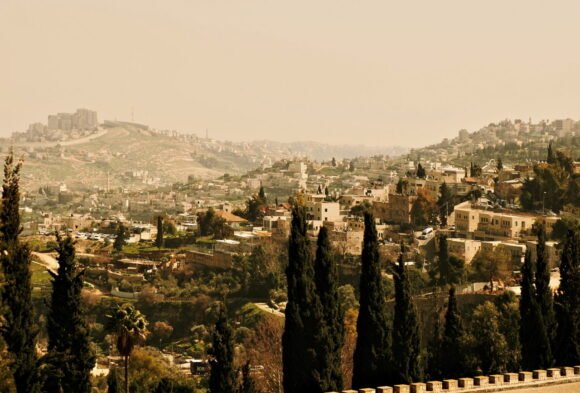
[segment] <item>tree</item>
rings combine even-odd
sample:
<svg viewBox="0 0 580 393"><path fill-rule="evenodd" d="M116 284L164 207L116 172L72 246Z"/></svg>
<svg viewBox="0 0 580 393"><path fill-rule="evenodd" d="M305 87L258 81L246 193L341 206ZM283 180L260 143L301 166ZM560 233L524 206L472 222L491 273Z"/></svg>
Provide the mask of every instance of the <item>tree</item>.
<svg viewBox="0 0 580 393"><path fill-rule="evenodd" d="M119 353L124 359L124 371L125 393L129 393L129 359L136 345L144 341L147 335L147 321L144 315L141 314L139 310L135 309L133 305L129 304L124 304L120 306L118 304L114 307L111 314L107 315L108 321L108 330L113 332L117 336L116 347Z"/></svg>
<svg viewBox="0 0 580 393"><path fill-rule="evenodd" d="M5 282L0 287L0 296L1 302L4 307L2 324L0 326L0 332L7 346L7 350L12 358L11 370L17 393L37 393L40 388L37 371L36 346L37 329L35 324L31 290L30 252L27 246L19 242L19 235L21 231L19 208L20 197L19 186L21 163L15 165L13 155L11 152L6 158L4 168L4 177L2 189L2 205L0 209L0 261Z"/></svg>
<svg viewBox="0 0 580 393"><path fill-rule="evenodd" d="M437 261L434 263L430 272L433 283L439 285L448 285L458 284L463 281L465 274L464 261L454 256L450 256L448 252L447 235L439 235L438 242L439 248Z"/></svg>
<svg viewBox="0 0 580 393"><path fill-rule="evenodd" d="M227 238L233 234L233 230L227 225L226 220L221 217L217 216L214 209L210 207L205 213L201 212L197 215L198 228L198 232L199 236L212 236L219 239Z"/></svg>
<svg viewBox="0 0 580 393"><path fill-rule="evenodd" d="M535 369L548 367L551 362L551 356L550 344L540 308L538 304L534 284L534 269L531 257L531 253L528 249L525 256L524 264L522 268L521 294L520 301L520 339L522 362L523 369Z"/></svg>
<svg viewBox="0 0 580 393"><path fill-rule="evenodd" d="M341 363L341 355L344 338L344 312L341 307L338 290L338 272L331 248L327 227L322 227L319 232L314 269L315 267L315 277L316 293L320 301L322 318L319 332L317 336L316 351L318 358L319 385L323 392L330 391L342 391L343 385Z"/></svg>
<svg viewBox="0 0 580 393"><path fill-rule="evenodd" d="M579 234L569 231L564 245L560 260L560 284L555 296L555 306L557 321L557 331L555 343L555 356L558 365L577 364L580 362L580 267L579 263L580 253L580 243Z"/></svg>
<svg viewBox="0 0 580 393"><path fill-rule="evenodd" d="M455 294L455 287L449 288L449 295L441 346L440 367L445 378L458 378L466 373L464 353L464 330L460 314L457 305Z"/></svg>
<svg viewBox="0 0 580 393"><path fill-rule="evenodd" d="M383 285L381 267L379 258L378 241L377 233L373 215L367 212L364 216L365 225L361 260L362 264L359 289L360 293L360 305L357 323L357 339L353 359L353 377L352 382L353 388L361 388L369 386L379 386L389 381L391 355L389 321L387 314L385 290Z"/></svg>
<svg viewBox="0 0 580 393"><path fill-rule="evenodd" d="M550 142L548 147L547 154L547 162L548 164L552 164L555 163L555 158L552 145L552 142Z"/></svg>
<svg viewBox="0 0 580 393"><path fill-rule="evenodd" d="M164 231L163 220L162 216L159 215L157 218L157 233L155 242L155 246L158 248L162 248L164 244Z"/></svg>
<svg viewBox="0 0 580 393"><path fill-rule="evenodd" d="M114 367L109 370L109 373L107 379L107 393L120 393L119 380L117 379L119 379L116 366Z"/></svg>
<svg viewBox="0 0 580 393"><path fill-rule="evenodd" d="M555 337L556 325L553 303L553 297L550 285L550 270L548 257L545 248L546 247L545 232L543 225L538 228L538 240L536 250L536 261L535 284L537 302L541 313L543 317L544 329L547 333L548 337L548 343L552 344ZM550 347L549 355L546 360L548 361L547 367L553 364L553 352Z"/></svg>
<svg viewBox="0 0 580 393"><path fill-rule="evenodd" d="M75 261L75 249L73 241L70 236L62 238L57 234L58 245L57 249L59 266L56 274L49 270L52 280L52 292L49 311L47 319L48 347L48 357L53 364L53 368L61 370L62 378L56 378L52 372L48 377L46 384L57 392L61 389L65 391L73 391L83 393L89 393L91 389L91 372L95 365L96 360L95 355L91 347L90 330L85 318L81 294L83 286L83 279L84 271L80 271Z"/></svg>
<svg viewBox="0 0 580 393"><path fill-rule="evenodd" d="M473 313L472 322L471 336L475 354L477 359L476 366L480 368L484 375L498 373L503 373L507 371L508 355L508 348L506 340L500 331L499 321L500 315L493 303L488 301L477 306Z"/></svg>
<svg viewBox="0 0 580 393"><path fill-rule="evenodd" d="M332 157L331 163L333 167L336 167L337 166L337 162L335 157Z"/></svg>
<svg viewBox="0 0 580 393"><path fill-rule="evenodd" d="M402 178L399 178L399 179L396 186L396 193L401 194L406 194L408 186L408 181Z"/></svg>
<svg viewBox="0 0 580 393"><path fill-rule="evenodd" d="M121 252L126 241L126 230L124 226L120 221L118 224L116 237L114 242L113 245L113 249L118 252Z"/></svg>
<svg viewBox="0 0 580 393"><path fill-rule="evenodd" d="M240 393L258 393L261 391L257 387L255 383L254 379L251 375L251 370L250 363L249 361L244 364L242 368L242 379L240 387L238 391Z"/></svg>
<svg viewBox="0 0 580 393"><path fill-rule="evenodd" d="M437 216L437 212L436 203L432 196L425 190L420 190L417 192L418 196L413 204L411 210L411 215L412 223L416 226L425 226L433 222Z"/></svg>
<svg viewBox="0 0 580 393"><path fill-rule="evenodd" d="M246 201L246 209L244 213L245 218L253 222L256 222L262 219L265 213L268 206L268 203L264 188L265 187L261 186L260 187L258 194L253 196Z"/></svg>
<svg viewBox="0 0 580 393"><path fill-rule="evenodd" d="M168 322L162 321L155 321L157 322L153 323L151 331L154 337L156 337L159 341L160 346L162 342L167 339L171 336L174 330L173 326L171 326Z"/></svg>
<svg viewBox="0 0 580 393"><path fill-rule="evenodd" d="M264 367L263 376L255 381L264 392L282 392L282 372L283 366L282 357L282 345L283 323L279 318L272 316L266 315L257 323L254 329L254 334L245 346L249 351L250 360L254 364L258 364Z"/></svg>
<svg viewBox="0 0 580 393"><path fill-rule="evenodd" d="M505 337L507 344L507 370L519 370L521 366L521 351L519 333L520 327L519 300L513 291L504 291L502 294L498 295L494 301L494 303L500 315L499 323L500 331Z"/></svg>
<svg viewBox="0 0 580 393"><path fill-rule="evenodd" d="M316 359L317 355L315 351L316 336L319 332L319 327L315 322L320 320L320 305L315 292L313 259L311 254L307 231L304 208L300 206L294 206L288 250L289 261L286 270L288 300L285 312L285 326L282 338L283 356L283 381L285 393L314 392L320 391L317 381L316 370Z"/></svg>
<svg viewBox="0 0 580 393"><path fill-rule="evenodd" d="M494 286L494 280L504 280L510 276L514 269L514 265L511 254L503 248L497 246L492 250L479 250L471 262L470 277L471 280L482 280L490 282L490 288L493 292Z"/></svg>
<svg viewBox="0 0 580 393"><path fill-rule="evenodd" d="M450 208L453 209L453 195L451 191L444 181L439 188L439 197L437 201L437 206L439 213L439 217L441 225L446 226Z"/></svg>
<svg viewBox="0 0 580 393"><path fill-rule="evenodd" d="M416 309L412 299L410 285L404 261L404 245L401 243L401 251L398 262L394 272L395 288L395 308L393 326L393 355L395 370L395 378L398 383L409 383L422 379L422 374L420 356L420 344L419 323Z"/></svg>
<svg viewBox="0 0 580 393"><path fill-rule="evenodd" d="M497 168L498 172L502 171L503 169L503 164L502 159L498 157L497 162Z"/></svg>
<svg viewBox="0 0 580 393"><path fill-rule="evenodd" d="M422 179L426 178L426 172L422 165L419 162L417 169L416 175L418 178L422 178Z"/></svg>
<svg viewBox="0 0 580 393"><path fill-rule="evenodd" d="M209 352L212 357L210 364L211 370L209 380L209 389L211 393L229 393L236 392L238 386L236 372L234 365L234 353L233 330L229 323L224 305L220 306L219 316L215 324L212 339L212 347Z"/></svg>

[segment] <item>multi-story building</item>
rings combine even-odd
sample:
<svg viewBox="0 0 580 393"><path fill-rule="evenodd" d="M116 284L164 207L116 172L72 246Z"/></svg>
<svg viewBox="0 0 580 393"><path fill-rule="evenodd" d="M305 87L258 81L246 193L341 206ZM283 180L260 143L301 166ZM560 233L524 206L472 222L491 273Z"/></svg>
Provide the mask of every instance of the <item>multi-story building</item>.
<svg viewBox="0 0 580 393"><path fill-rule="evenodd" d="M448 252L451 254L461 258L469 265L477 253L481 248L481 241L459 238L448 238L447 240Z"/></svg>
<svg viewBox="0 0 580 393"><path fill-rule="evenodd" d="M545 222L548 232L550 232L553 224L559 218L555 217L544 217L526 213L506 210L491 210L471 204L471 202L467 201L456 205L454 209L456 230L466 233L473 233L476 238L483 238L497 236L502 237L515 238L530 234L533 226L536 222Z"/></svg>

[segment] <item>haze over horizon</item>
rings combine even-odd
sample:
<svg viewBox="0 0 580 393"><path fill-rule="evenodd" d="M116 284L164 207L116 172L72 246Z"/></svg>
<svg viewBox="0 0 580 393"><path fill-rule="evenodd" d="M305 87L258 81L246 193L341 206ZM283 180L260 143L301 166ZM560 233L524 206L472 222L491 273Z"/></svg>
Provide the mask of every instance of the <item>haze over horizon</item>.
<svg viewBox="0 0 580 393"><path fill-rule="evenodd" d="M423 146L457 135L458 129L476 130L486 124L506 118L536 119L580 118L580 57L574 41L580 36L580 3L573 1L493 1L478 3L455 0L393 4L375 0L362 3L330 1L280 3L254 0L244 2L103 0L96 2L84 0L3 0L0 4L0 76L0 136L25 130L30 122L46 122L47 114L74 111L78 106L96 110L100 120L109 119L134 120L154 127L204 134L206 129L213 138L235 140L315 141L336 144Z"/></svg>

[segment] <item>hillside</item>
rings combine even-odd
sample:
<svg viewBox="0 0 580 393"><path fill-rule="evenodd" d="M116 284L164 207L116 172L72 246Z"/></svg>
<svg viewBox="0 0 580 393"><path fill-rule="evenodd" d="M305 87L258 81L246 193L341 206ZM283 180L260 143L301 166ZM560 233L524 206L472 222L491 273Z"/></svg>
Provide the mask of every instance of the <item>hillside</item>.
<svg viewBox="0 0 580 393"><path fill-rule="evenodd" d="M106 126L84 137L57 142L26 142L10 140L2 140L3 151L7 151L8 146L13 146L16 154L27 162L23 170L23 184L24 188L63 182L70 188L114 187L130 185L137 188L155 185L166 185L176 182L186 182L189 176L201 178L214 178L225 174L241 174L264 165L268 166L278 160L302 156L314 159L340 158L374 154L393 154L405 152L403 148L372 148L361 146L335 146L309 142L294 143L290 144L267 141L245 142L240 143L200 138L194 135L167 131L158 131L136 124L107 121Z"/></svg>

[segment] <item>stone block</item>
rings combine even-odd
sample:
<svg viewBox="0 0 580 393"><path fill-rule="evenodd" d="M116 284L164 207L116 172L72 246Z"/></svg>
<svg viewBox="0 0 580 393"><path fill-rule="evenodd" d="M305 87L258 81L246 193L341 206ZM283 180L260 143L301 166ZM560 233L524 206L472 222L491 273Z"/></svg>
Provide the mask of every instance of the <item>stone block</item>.
<svg viewBox="0 0 580 393"><path fill-rule="evenodd" d="M474 384L474 379L472 378L460 378L458 381L458 386L463 389L469 389L473 388Z"/></svg>
<svg viewBox="0 0 580 393"><path fill-rule="evenodd" d="M505 373L504 376L504 383L509 384L519 383L519 378L517 373Z"/></svg>
<svg viewBox="0 0 580 393"><path fill-rule="evenodd" d="M496 385L500 385L504 383L504 376L500 374L494 374L489 376L489 383L492 384Z"/></svg>
<svg viewBox="0 0 580 393"><path fill-rule="evenodd" d="M457 380L453 379L447 379L443 381L443 388L447 390L448 391L452 391L457 389L458 385Z"/></svg>
<svg viewBox="0 0 580 393"><path fill-rule="evenodd" d="M411 393L425 393L426 391L426 384L424 383L413 383L410 385L410 389Z"/></svg>
<svg viewBox="0 0 580 393"><path fill-rule="evenodd" d="M533 373L533 378L536 380L545 380L547 377L547 371L545 370L534 370Z"/></svg>
<svg viewBox="0 0 580 393"><path fill-rule="evenodd" d="M427 382L427 391L430 392L435 392L439 393L442 391L443 387L442 382L440 381L431 381Z"/></svg>
<svg viewBox="0 0 580 393"><path fill-rule="evenodd" d="M548 378L558 378L562 375L560 373L560 369L556 368L550 368L547 370L547 374Z"/></svg>
<svg viewBox="0 0 580 393"><path fill-rule="evenodd" d="M564 376L568 377L573 376L575 375L573 367L561 367L560 372L561 370L561 375Z"/></svg>
<svg viewBox="0 0 580 393"><path fill-rule="evenodd" d="M489 377L487 376L478 376L474 377L474 385L479 387L486 386L489 384Z"/></svg>
<svg viewBox="0 0 580 393"><path fill-rule="evenodd" d="M395 385L393 391L395 393L410 393L410 386L408 385L401 384L399 385Z"/></svg>
<svg viewBox="0 0 580 393"><path fill-rule="evenodd" d="M393 393L393 388L389 386L383 386L381 387L377 387L376 392L379 393Z"/></svg>
<svg viewBox="0 0 580 393"><path fill-rule="evenodd" d="M579 375L580 373L580 366L574 366L574 371L575 375Z"/></svg>
<svg viewBox="0 0 580 393"><path fill-rule="evenodd" d="M343 390L342 393L359 393L355 390Z"/></svg>
<svg viewBox="0 0 580 393"><path fill-rule="evenodd" d="M358 390L358 393L376 393L376 390L371 388L363 388Z"/></svg>
<svg viewBox="0 0 580 393"><path fill-rule="evenodd" d="M534 373L525 371L523 372L519 372L518 376L518 380L521 382L529 382L533 380L533 374Z"/></svg>

